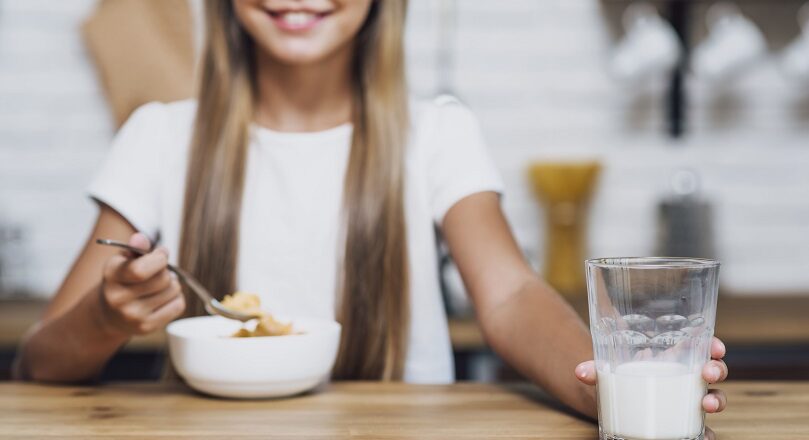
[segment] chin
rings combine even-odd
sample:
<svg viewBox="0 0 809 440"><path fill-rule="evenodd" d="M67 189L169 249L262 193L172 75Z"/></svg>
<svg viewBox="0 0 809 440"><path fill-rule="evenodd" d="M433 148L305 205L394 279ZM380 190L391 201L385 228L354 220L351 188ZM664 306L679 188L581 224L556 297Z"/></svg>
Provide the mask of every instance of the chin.
<svg viewBox="0 0 809 440"><path fill-rule="evenodd" d="M276 47L268 51L274 60L282 64L291 65L303 65L315 63L328 57L328 54L319 48L300 46L302 45L290 45L282 47Z"/></svg>

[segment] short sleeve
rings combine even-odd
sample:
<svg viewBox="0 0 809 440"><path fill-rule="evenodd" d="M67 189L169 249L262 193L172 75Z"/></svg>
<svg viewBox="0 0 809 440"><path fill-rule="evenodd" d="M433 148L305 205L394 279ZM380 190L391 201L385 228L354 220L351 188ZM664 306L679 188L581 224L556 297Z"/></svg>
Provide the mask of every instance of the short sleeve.
<svg viewBox="0 0 809 440"><path fill-rule="evenodd" d="M431 209L434 221L440 225L445 215L453 205L465 197L479 192L492 191L502 195L504 187L499 173L487 150L484 138L478 121L471 111L456 99L448 96L442 96L435 100L428 115L431 132L428 138L428 180Z"/></svg>
<svg viewBox="0 0 809 440"><path fill-rule="evenodd" d="M125 218L137 230L154 239L159 229L160 192L163 170L160 151L163 145L166 132L166 111L164 103L149 103L137 109L118 132L113 140L112 147L101 168L92 181L88 189L89 196L97 202L109 206Z"/></svg>

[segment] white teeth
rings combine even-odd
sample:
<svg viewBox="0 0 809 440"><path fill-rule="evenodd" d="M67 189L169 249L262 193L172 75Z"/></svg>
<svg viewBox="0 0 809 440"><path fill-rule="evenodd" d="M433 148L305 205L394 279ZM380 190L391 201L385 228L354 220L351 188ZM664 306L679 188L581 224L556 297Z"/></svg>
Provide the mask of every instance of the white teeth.
<svg viewBox="0 0 809 440"><path fill-rule="evenodd" d="M315 15L311 13L305 12L290 12L283 14L283 18L284 22L291 26L302 26L306 24L315 19Z"/></svg>

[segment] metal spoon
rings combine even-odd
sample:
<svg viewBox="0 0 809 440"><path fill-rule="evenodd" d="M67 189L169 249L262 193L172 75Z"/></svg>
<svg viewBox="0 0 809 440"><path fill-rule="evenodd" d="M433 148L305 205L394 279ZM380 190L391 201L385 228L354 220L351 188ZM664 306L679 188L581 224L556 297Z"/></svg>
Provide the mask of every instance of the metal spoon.
<svg viewBox="0 0 809 440"><path fill-rule="evenodd" d="M202 300L207 312L211 314L215 314L243 322L258 318L261 316L238 312L225 307L209 293L207 289L189 273L178 267L168 264L167 268L171 271ZM116 247L128 250L136 255L143 255L150 252L145 250L134 247L122 242L106 239L97 239L95 243L99 244Z"/></svg>

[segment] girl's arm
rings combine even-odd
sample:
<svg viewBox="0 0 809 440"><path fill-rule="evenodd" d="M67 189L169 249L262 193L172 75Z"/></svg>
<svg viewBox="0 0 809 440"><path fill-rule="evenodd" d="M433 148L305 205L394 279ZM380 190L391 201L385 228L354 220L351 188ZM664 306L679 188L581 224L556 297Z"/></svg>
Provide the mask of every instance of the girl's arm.
<svg viewBox="0 0 809 440"><path fill-rule="evenodd" d="M592 347L589 333L582 321L569 305L533 272L524 259L503 216L497 195L491 191L468 196L454 205L445 216L442 228L454 258L472 298L487 341L511 365L575 410L592 417L596 417L595 387L596 375L592 357ZM703 379L710 384L723 381L728 376L728 368L722 360L726 347L715 337L711 349L711 359L702 370ZM702 401L703 410L712 413L722 411L726 405L726 397L721 390L711 389Z"/></svg>
<svg viewBox="0 0 809 440"><path fill-rule="evenodd" d="M158 249L142 257L132 258L108 247L94 245L95 238L100 237L128 241L132 245L148 249L149 241L140 234L131 235L136 231L124 218L108 207L102 206L96 225L82 252L38 323L31 328L23 341L13 371L15 378L53 382L73 382L95 378L109 359L133 334L146 333L161 327L183 312L184 304L179 285L166 271L167 255L166 250Z"/></svg>
<svg viewBox="0 0 809 440"><path fill-rule="evenodd" d="M500 208L498 196L491 191L468 196L457 203L448 211L443 221L442 230L474 304L486 340L509 364L574 409L592 417L596 416L595 389L580 382L573 372L578 364L592 358L592 345L589 333L580 318L567 303L535 274L525 260L512 235Z"/></svg>

